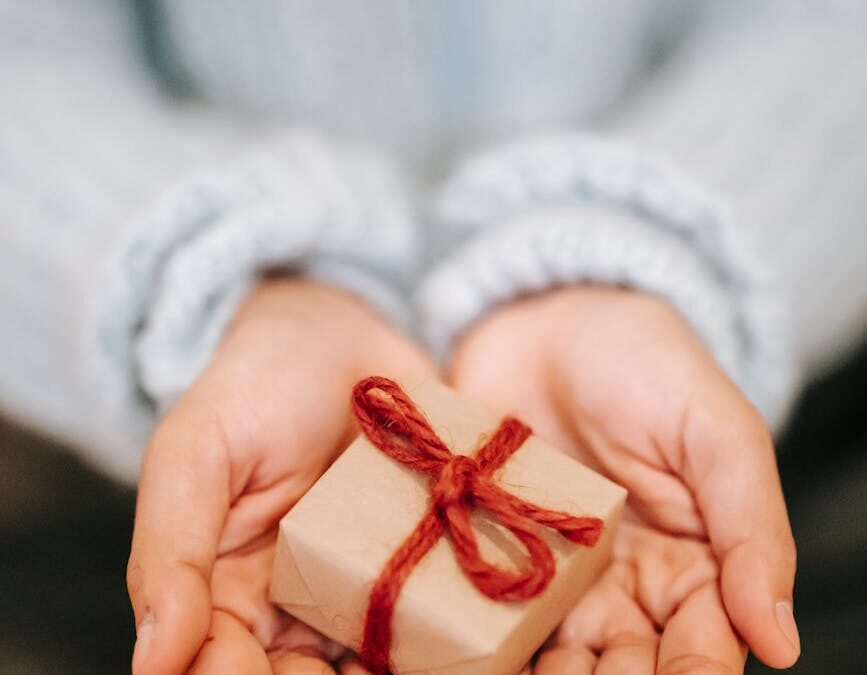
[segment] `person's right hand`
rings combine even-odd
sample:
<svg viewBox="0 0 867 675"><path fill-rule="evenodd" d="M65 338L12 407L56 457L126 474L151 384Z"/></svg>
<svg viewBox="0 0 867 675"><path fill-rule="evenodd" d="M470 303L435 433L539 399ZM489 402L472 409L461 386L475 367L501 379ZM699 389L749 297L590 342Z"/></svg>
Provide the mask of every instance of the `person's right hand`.
<svg viewBox="0 0 867 675"><path fill-rule="evenodd" d="M222 673L269 674L331 673L324 639L266 601L277 523L339 453L354 433L349 411L349 391L358 379L373 374L391 377L407 385L436 374L434 366L412 343L392 329L361 301L345 293L305 281L286 279L262 283L245 303L208 368L167 415L154 435L144 457L127 579L138 635L133 658L134 675L171 675L188 671L203 675Z"/></svg>

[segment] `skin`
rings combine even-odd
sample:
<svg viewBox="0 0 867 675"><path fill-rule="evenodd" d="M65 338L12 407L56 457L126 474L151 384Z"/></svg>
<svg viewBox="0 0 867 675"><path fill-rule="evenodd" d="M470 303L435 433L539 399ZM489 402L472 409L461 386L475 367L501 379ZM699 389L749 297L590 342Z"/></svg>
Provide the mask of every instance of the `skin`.
<svg viewBox="0 0 867 675"><path fill-rule="evenodd" d="M156 430L144 457L127 579L138 632L133 659L134 675L213 674L334 673L326 658L336 656L333 645L270 605L266 596L278 520L311 485L355 433L350 423L348 391L363 376L379 372L407 383L437 375L429 359L353 296L308 282L281 280L263 283L244 304L206 372L189 389Z"/></svg>
<svg viewBox="0 0 867 675"><path fill-rule="evenodd" d="M626 520L616 538L613 563L566 620L535 666L536 675L596 673L742 673L746 654L744 643L764 662L776 668L792 666L800 652L797 630L790 612L795 565L795 549L781 490L771 438L763 420L715 362L677 313L660 299L626 290L585 286L561 290L507 306L480 324L457 348L452 377L459 389L499 410L516 412L546 439L630 490Z"/></svg>
<svg viewBox="0 0 867 675"><path fill-rule="evenodd" d="M796 625L785 609L791 602L795 554L770 438L764 423L672 309L647 295L614 289L583 286L553 292L508 305L479 322L457 346L449 379L453 386L503 412L517 413L546 439L630 489L629 511L616 539L613 562L525 672L543 675L594 673L742 673L747 644L761 660L777 668L792 665L799 653ZM355 434L349 415L347 392L360 377L380 373L407 384L438 375L430 359L353 296L302 280L265 281L244 304L207 370L165 417L145 453L127 581L139 634L132 663L134 675L271 673L360 675L365 672L349 654L268 604L266 591L278 521Z"/></svg>

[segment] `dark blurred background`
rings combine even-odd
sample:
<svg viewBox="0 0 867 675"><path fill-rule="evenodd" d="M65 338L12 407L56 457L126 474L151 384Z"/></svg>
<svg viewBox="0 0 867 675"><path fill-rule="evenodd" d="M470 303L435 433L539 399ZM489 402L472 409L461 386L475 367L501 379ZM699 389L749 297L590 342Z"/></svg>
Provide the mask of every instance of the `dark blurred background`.
<svg viewBox="0 0 867 675"><path fill-rule="evenodd" d="M134 635L133 624L125 593L124 570L133 517L134 492L116 486L85 467L60 448L11 425L0 423L0 675L111 674L127 672ZM799 565L795 604L801 630L803 657L791 672L811 675L864 673L867 661L867 385L867 345L854 359L807 390L780 445L780 469L799 548ZM751 661L747 670L750 675L773 672Z"/></svg>

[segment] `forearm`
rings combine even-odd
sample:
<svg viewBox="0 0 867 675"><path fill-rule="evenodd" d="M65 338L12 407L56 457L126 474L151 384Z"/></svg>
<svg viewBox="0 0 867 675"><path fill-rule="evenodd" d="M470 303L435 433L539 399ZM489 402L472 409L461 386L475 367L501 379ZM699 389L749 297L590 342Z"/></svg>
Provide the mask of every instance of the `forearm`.
<svg viewBox="0 0 867 675"><path fill-rule="evenodd" d="M514 142L470 158L456 170L439 197L438 212L445 252L434 264L421 284L418 299L426 338L442 352L480 316L497 305L528 292L538 292L561 285L588 282L628 286L664 297L680 311L716 358L773 424L780 424L792 393L792 375L785 331L778 317L776 304L724 204L665 159L618 142L584 134L562 134Z"/></svg>
<svg viewBox="0 0 867 675"><path fill-rule="evenodd" d="M95 447L110 448L112 432L97 420L104 406L94 386L93 350L83 347L102 297L117 291L112 282L103 284L103 270L138 210L144 208L153 195L192 166L230 153L241 144L243 134L205 112L182 109L164 102L130 47L134 39L133 28L121 4L41 2L0 7L0 90L4 95L0 113L0 199L4 212L0 235L0 405L6 414L77 443L88 453ZM131 428L115 437L116 450L98 453L104 465L114 472L129 472L137 461L131 447ZM119 392L102 392L111 401Z"/></svg>
<svg viewBox="0 0 867 675"><path fill-rule="evenodd" d="M428 340L443 351L477 318L493 306L525 293L570 283L597 282L626 285L664 297L680 311L718 360L775 427L780 424L796 392L797 370L812 372L862 335L867 293L862 274L867 264L867 230L864 226L867 149L858 128L867 100L867 83L861 70L846 65L866 60L867 43L836 16L818 11L813 24L797 17L756 20L736 31L705 33L649 86L648 93L606 130L606 135L560 134L514 142L470 157L450 176L437 204L443 250L420 287L419 302Z"/></svg>
<svg viewBox="0 0 867 675"><path fill-rule="evenodd" d="M867 138L862 130L867 109L867 71L858 65L867 62L867 42L862 29L865 17L864 6L842 3L793 7L778 3L761 15L734 28L711 30L698 36L609 129L612 133L671 156L686 172L727 199L739 224L755 242L759 262L776 281L791 315L796 356L808 375L829 365L862 338L867 310L867 284L863 281L867 262Z"/></svg>
<svg viewBox="0 0 867 675"><path fill-rule="evenodd" d="M76 25L58 24L56 38L45 23L39 40L0 60L1 89L17 93L0 111L0 163L4 178L0 190L7 226L0 228L0 350L0 405L6 413L74 443L112 473L130 478L136 471L140 448L157 411L171 404L203 367L239 301L261 273L274 269L305 273L351 289L394 317L402 311L401 291L414 254L413 231L400 188L388 162L374 152L330 141L309 133L268 134L240 127L210 110L183 106L163 98L130 52L127 19L121 10L95 4L88 15L100 29L82 44L69 37ZM34 11L31 21L49 22L42 13Z"/></svg>

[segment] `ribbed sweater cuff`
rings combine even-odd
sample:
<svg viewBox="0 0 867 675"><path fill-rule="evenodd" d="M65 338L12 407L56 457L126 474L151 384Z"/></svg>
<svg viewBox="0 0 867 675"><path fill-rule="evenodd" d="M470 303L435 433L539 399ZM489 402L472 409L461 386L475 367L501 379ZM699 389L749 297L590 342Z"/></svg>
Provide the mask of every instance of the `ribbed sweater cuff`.
<svg viewBox="0 0 867 675"><path fill-rule="evenodd" d="M391 166L380 156L365 149L328 141L308 133L292 133L224 168L201 170L177 185L140 216L115 255L96 306L94 345L100 387L115 419L125 420L144 435L150 428L154 413L172 404L204 368L239 303L264 271L281 270L303 273L346 288L368 300L398 324L406 323L407 310L402 289L407 285L415 254L415 233L401 187Z"/></svg>
<svg viewBox="0 0 867 675"><path fill-rule="evenodd" d="M782 308L725 205L695 185L664 159L648 156L608 141L583 135L565 134L517 142L472 158L462 164L444 186L436 208L448 249L422 279L416 298L423 335L434 350L445 356L458 335L491 308L520 294L568 283L587 281L622 284L663 296L678 309L727 371L774 427L781 423L793 392L793 364Z"/></svg>

